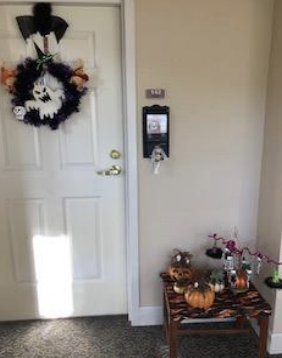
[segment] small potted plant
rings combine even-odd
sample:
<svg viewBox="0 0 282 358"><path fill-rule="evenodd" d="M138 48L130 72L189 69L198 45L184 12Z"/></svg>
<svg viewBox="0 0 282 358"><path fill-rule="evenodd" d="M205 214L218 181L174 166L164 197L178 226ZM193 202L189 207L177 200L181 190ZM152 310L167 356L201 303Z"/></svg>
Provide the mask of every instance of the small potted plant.
<svg viewBox="0 0 282 358"><path fill-rule="evenodd" d="M271 288L278 289L282 289L282 280L279 275L279 273L277 269L274 269L272 275L272 276L266 278L265 281L266 285Z"/></svg>

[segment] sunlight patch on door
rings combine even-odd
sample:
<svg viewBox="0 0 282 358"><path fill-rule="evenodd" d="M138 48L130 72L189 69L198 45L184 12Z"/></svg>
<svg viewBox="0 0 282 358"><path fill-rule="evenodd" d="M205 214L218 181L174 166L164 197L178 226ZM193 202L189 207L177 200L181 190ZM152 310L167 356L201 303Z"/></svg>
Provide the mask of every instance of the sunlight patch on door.
<svg viewBox="0 0 282 358"><path fill-rule="evenodd" d="M39 313L41 317L48 318L69 317L73 312L72 272L71 261L70 238L64 235L56 236L48 236L38 235L33 237L33 247L35 267L35 271L37 283L37 292Z"/></svg>

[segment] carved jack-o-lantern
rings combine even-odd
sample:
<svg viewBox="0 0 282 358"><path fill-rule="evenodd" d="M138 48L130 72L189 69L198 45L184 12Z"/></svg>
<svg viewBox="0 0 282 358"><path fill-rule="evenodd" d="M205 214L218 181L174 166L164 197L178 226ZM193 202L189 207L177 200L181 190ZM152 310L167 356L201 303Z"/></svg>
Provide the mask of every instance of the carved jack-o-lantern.
<svg viewBox="0 0 282 358"><path fill-rule="evenodd" d="M171 277L172 278L178 281L179 280L190 280L192 277L193 273L193 269L190 267L183 267L179 266L179 267L172 265L169 268L169 273Z"/></svg>
<svg viewBox="0 0 282 358"><path fill-rule="evenodd" d="M192 255L188 252L182 252L178 250L175 250L174 255L173 255L171 260L171 264L169 267L168 272L172 279L176 280L177 281L190 281L193 275L193 270L191 267L191 259Z"/></svg>

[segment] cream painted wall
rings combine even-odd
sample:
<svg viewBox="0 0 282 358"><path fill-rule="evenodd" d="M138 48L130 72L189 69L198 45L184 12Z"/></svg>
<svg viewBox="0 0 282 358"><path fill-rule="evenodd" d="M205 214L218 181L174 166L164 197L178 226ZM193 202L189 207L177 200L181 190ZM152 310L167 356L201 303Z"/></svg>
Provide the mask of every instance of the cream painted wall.
<svg viewBox="0 0 282 358"><path fill-rule="evenodd" d="M203 252L209 243L206 237L212 230L227 234L236 224L242 237L248 239L256 239L257 214L264 122L266 89L272 18L273 2L261 0L136 0L139 137L139 164L140 228L140 298L142 306L155 306L161 304L161 287L158 273L165 267L170 251L175 247L186 248L194 254L195 260L206 260ZM160 176L153 176L149 161L142 158L142 145L141 110L143 105L150 105L156 103L169 105L171 109L171 157L162 167ZM160 101L145 100L144 89L159 87L167 89L167 99Z"/></svg>
<svg viewBox="0 0 282 358"><path fill-rule="evenodd" d="M268 89L266 112L265 131L265 135L262 166L261 185L259 206L258 229L258 245L262 250L278 260L282 261L281 249L282 223L282 121L282 104L281 100L282 86L282 25L281 21L282 17L282 2L276 0L273 23L273 30ZM260 288L265 296L272 302L273 307L275 307L275 313L272 318L271 331L282 334L282 292L269 289L263 284ZM265 275L269 274L271 267L266 266L264 272Z"/></svg>

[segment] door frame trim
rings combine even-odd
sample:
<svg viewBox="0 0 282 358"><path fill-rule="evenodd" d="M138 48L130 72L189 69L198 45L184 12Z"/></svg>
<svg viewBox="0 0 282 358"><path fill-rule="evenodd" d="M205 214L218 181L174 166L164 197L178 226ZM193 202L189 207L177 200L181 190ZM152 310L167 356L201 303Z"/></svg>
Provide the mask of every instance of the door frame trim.
<svg viewBox="0 0 282 358"><path fill-rule="evenodd" d="M127 265L127 292L128 316L133 325L138 325L140 304L139 299L139 241L138 196L138 174L137 151L137 112L136 69L135 46L135 0L84 0L80 2L77 0L49 0L50 3L65 5L76 5L117 6L121 8L122 40L122 57L123 79L123 100L124 122L124 141L125 163L125 191L126 213L125 221L126 233ZM36 2L40 2L40 0L31 1L25 0L0 0L0 5L13 5L30 4Z"/></svg>
<svg viewBox="0 0 282 358"><path fill-rule="evenodd" d="M126 207L126 224L127 254L127 285L128 315L129 319L133 325L138 325L139 317L139 240L138 191L138 159L137 142L138 138L137 133L137 94L135 46L135 0L121 0L122 18L122 35L123 57L122 61L123 65L124 93L124 112L125 116L124 125L124 132L126 160L126 181L125 185Z"/></svg>

